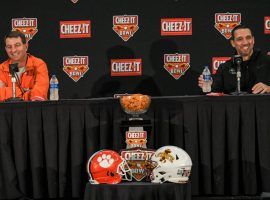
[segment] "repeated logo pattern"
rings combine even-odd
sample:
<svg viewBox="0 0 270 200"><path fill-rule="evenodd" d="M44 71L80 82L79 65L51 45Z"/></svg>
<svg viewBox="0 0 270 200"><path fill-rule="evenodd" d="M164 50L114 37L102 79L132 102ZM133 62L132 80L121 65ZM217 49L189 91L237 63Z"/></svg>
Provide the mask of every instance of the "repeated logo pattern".
<svg viewBox="0 0 270 200"><path fill-rule="evenodd" d="M111 62L111 76L141 76L142 74L142 60L140 59L112 59Z"/></svg>
<svg viewBox="0 0 270 200"><path fill-rule="evenodd" d="M165 19L161 19L161 35L164 36L182 35L192 35L192 18L167 18Z"/></svg>
<svg viewBox="0 0 270 200"><path fill-rule="evenodd" d="M34 35L38 32L37 25L37 18L13 18L12 21L12 30L17 30L23 33L28 41L32 39Z"/></svg>
<svg viewBox="0 0 270 200"><path fill-rule="evenodd" d="M231 37L231 32L233 28L240 24L241 24L241 14L239 13L232 13L226 12L228 13L216 13L215 16L215 27L226 39L230 39Z"/></svg>
<svg viewBox="0 0 270 200"><path fill-rule="evenodd" d="M113 29L124 41L128 41L135 33L139 29L138 22L138 15L120 15L118 16L113 16Z"/></svg>
<svg viewBox="0 0 270 200"><path fill-rule="evenodd" d="M76 82L81 78L83 77L86 72L87 72L89 68L88 66L89 62L88 60L88 56L66 56L64 57L63 58L63 69L64 71L70 78Z"/></svg>
<svg viewBox="0 0 270 200"><path fill-rule="evenodd" d="M169 73L172 76L177 80L178 79L183 75L184 75L186 71L190 68L190 54L181 54L175 53L177 54L164 54L164 67Z"/></svg>
<svg viewBox="0 0 270 200"><path fill-rule="evenodd" d="M91 24L90 20L85 20L87 21L60 21L60 38L90 38L91 36Z"/></svg>

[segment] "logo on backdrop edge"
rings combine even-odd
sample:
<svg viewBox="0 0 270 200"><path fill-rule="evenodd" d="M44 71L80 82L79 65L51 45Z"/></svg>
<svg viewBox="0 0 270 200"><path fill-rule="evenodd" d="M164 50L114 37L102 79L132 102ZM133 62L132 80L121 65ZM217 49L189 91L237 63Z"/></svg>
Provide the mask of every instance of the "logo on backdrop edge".
<svg viewBox="0 0 270 200"><path fill-rule="evenodd" d="M25 35L27 42L32 39L34 35L38 32L37 25L37 18L27 18L23 17L25 18L13 18L12 21L12 31L17 30L21 32Z"/></svg>
<svg viewBox="0 0 270 200"><path fill-rule="evenodd" d="M215 23L214 27L227 39L230 39L231 37L231 32L235 26L242 24L241 23L241 13L232 13L226 12L228 13L215 13Z"/></svg>
<svg viewBox="0 0 270 200"><path fill-rule="evenodd" d="M63 70L70 78L76 82L81 78L85 75L84 74L89 70L88 64L89 66L89 61L88 56L78 56L74 55L76 56L64 56L63 59Z"/></svg>
<svg viewBox="0 0 270 200"><path fill-rule="evenodd" d="M265 16L264 19L264 33L266 34L270 34L270 16Z"/></svg>
<svg viewBox="0 0 270 200"><path fill-rule="evenodd" d="M190 54L180 54L177 53L173 54L164 54L164 67L169 73L172 76L177 80L182 76L184 75L186 71L190 68Z"/></svg>
<svg viewBox="0 0 270 200"><path fill-rule="evenodd" d="M218 69L218 68L220 65L220 64L224 63L232 58L230 57L212 57L212 74L215 74Z"/></svg>

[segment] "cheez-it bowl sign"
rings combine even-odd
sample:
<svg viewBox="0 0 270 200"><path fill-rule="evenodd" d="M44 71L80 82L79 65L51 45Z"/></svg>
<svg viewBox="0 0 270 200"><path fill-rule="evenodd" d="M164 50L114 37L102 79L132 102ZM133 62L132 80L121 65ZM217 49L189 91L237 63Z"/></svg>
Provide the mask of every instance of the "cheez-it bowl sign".
<svg viewBox="0 0 270 200"><path fill-rule="evenodd" d="M63 57L63 70L70 78L76 82L81 78L83 77L86 72L87 72L89 68L88 65L89 61L88 60L88 56L67 56Z"/></svg>

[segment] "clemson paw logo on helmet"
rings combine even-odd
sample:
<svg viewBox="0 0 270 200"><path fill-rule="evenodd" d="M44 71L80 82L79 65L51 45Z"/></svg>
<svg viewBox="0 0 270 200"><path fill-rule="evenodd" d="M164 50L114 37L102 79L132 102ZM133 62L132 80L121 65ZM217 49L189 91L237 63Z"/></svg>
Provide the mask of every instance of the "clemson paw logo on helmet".
<svg viewBox="0 0 270 200"><path fill-rule="evenodd" d="M108 168L113 164L114 160L109 153L107 156L106 154L103 154L97 158L97 160L100 166L104 168Z"/></svg>

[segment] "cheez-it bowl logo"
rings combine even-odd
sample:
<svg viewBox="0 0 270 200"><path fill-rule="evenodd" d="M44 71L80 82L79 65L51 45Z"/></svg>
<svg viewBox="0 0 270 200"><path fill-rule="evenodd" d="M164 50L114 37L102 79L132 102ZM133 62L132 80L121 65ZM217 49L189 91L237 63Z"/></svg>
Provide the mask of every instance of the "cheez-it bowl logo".
<svg viewBox="0 0 270 200"><path fill-rule="evenodd" d="M84 76L84 75L88 70L89 69L88 64L88 56L67 56L63 57L63 69L66 74L76 82L82 77Z"/></svg>
<svg viewBox="0 0 270 200"><path fill-rule="evenodd" d="M139 147L146 148L147 138L147 132L145 131L126 131L126 145L127 143L126 149L134 148Z"/></svg>
<svg viewBox="0 0 270 200"><path fill-rule="evenodd" d="M155 152L154 150L143 148L133 148L131 149L121 150L120 153L121 157L125 159L131 170L131 175L136 181L140 181L146 177L148 177L152 171L156 166L156 163L151 162L151 159Z"/></svg>
<svg viewBox="0 0 270 200"><path fill-rule="evenodd" d="M164 18L166 19L161 19L161 35L164 36L181 35L192 35L192 18Z"/></svg>
<svg viewBox="0 0 270 200"><path fill-rule="evenodd" d="M124 41L128 41L135 33L139 28L138 25L138 16L136 15L120 15L116 16L113 16L113 29Z"/></svg>
<svg viewBox="0 0 270 200"><path fill-rule="evenodd" d="M190 54L181 54L175 53L177 54L164 54L164 67L170 74L171 75L177 80L178 79L183 75L184 75L186 71L190 68Z"/></svg>
<svg viewBox="0 0 270 200"><path fill-rule="evenodd" d="M38 32L37 25L37 18L15 18L13 19L12 20L12 30L17 30L23 33L28 41L32 39L34 35Z"/></svg>
<svg viewBox="0 0 270 200"><path fill-rule="evenodd" d="M228 13L216 13L215 16L215 27L226 39L230 39L231 37L231 32L235 26L242 24L241 23L241 14L239 13L232 13L226 12Z"/></svg>
<svg viewBox="0 0 270 200"><path fill-rule="evenodd" d="M265 16L264 21L264 33L266 34L270 34L270 16Z"/></svg>
<svg viewBox="0 0 270 200"><path fill-rule="evenodd" d="M60 38L90 38L91 36L91 24L90 20L85 20L87 21L60 21Z"/></svg>
<svg viewBox="0 0 270 200"><path fill-rule="evenodd" d="M217 71L219 66L220 66L220 64L224 63L232 58L230 57L213 57L212 60L212 74L216 74Z"/></svg>
<svg viewBox="0 0 270 200"><path fill-rule="evenodd" d="M141 76L142 74L142 60L140 59L111 59L111 76Z"/></svg>

